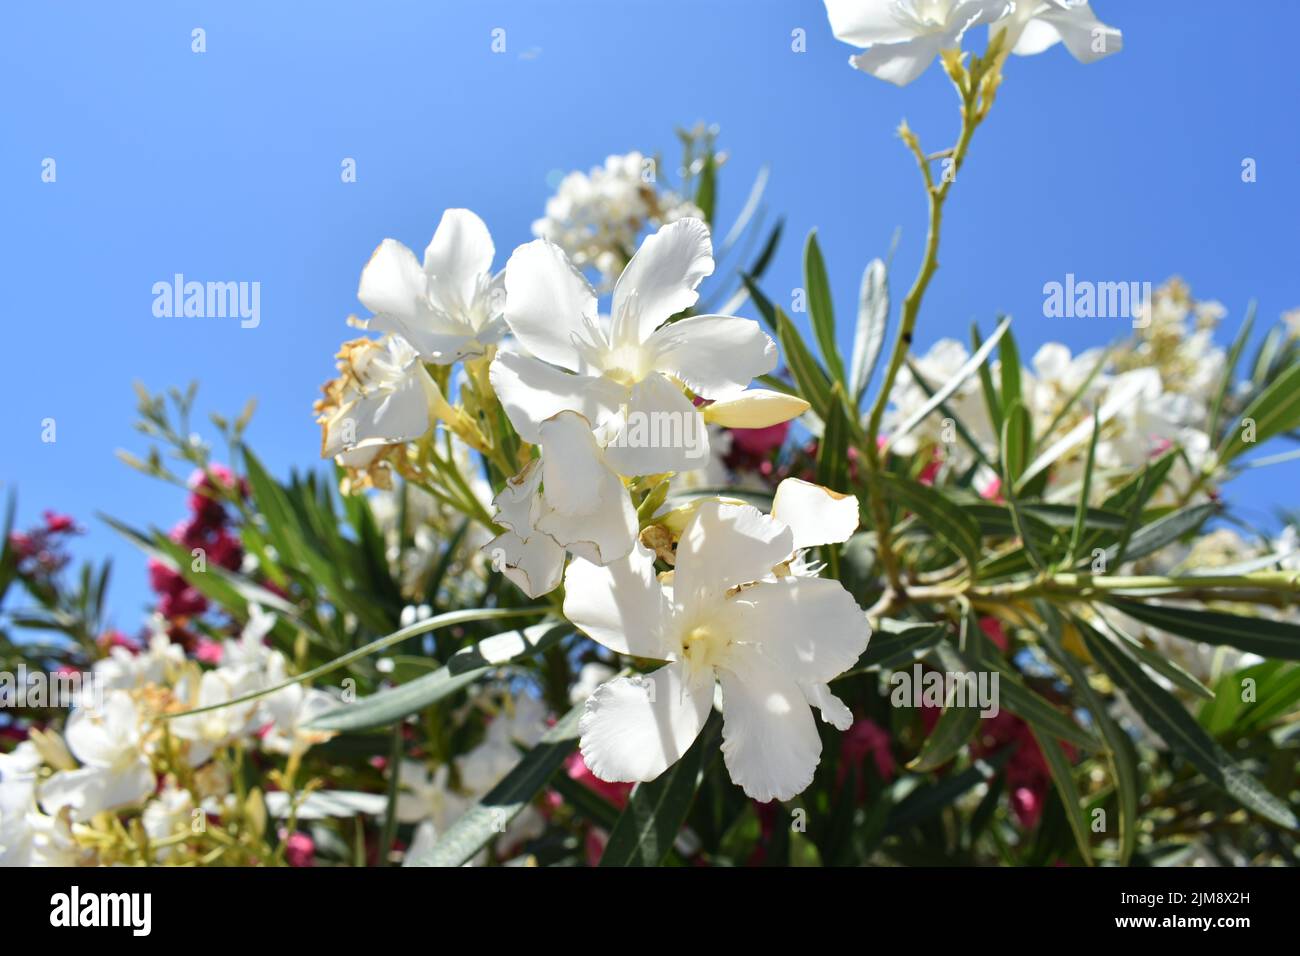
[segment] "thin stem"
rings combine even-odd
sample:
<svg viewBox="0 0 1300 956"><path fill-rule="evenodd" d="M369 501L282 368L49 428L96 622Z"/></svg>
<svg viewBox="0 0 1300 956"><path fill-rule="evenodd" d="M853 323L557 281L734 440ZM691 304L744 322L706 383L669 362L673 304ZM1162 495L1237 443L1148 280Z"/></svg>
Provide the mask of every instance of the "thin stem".
<svg viewBox="0 0 1300 956"><path fill-rule="evenodd" d="M959 55L945 56L944 64L961 98L962 127L955 147L933 155L949 162L941 182L936 184L930 167L931 157L925 154L918 139L905 122L899 127L899 135L915 157L924 182L928 204L928 227L926 244L920 269L903 303L899 325L884 378L870 412L861 450L866 462L871 511L877 534L878 555L893 593L901 594L905 592L899 560L893 549L888 510L880 481L882 465L878 441L881 425L896 379L909 351L923 299L937 268L944 203L967 154L974 132L987 115L1000 77L1001 54L999 34L983 59L973 58L969 72L962 64Z"/></svg>

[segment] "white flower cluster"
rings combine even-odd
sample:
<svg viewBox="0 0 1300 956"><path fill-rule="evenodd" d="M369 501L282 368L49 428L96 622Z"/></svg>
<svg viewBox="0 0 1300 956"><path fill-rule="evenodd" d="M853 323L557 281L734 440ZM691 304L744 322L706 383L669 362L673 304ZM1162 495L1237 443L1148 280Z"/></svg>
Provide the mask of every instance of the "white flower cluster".
<svg viewBox="0 0 1300 956"><path fill-rule="evenodd" d="M306 729L307 722L336 702L330 694L296 684L244 704L164 721L163 714L223 703L281 682L287 677L285 656L263 643L276 618L254 606L240 638L223 643L221 665L204 671L162 633L155 634L148 648L135 655L119 647L92 667L90 686L95 689L70 715L62 733L36 730L9 755L0 755L0 865L75 865L96 862L93 824L100 813L143 807L142 824L149 838L157 842L189 831L195 811L219 815L233 798L229 771L214 755L235 744L295 758L331 735ZM183 768L188 784L181 788L173 771ZM158 850L158 859L166 859L168 848Z"/></svg>
<svg viewBox="0 0 1300 956"><path fill-rule="evenodd" d="M602 277L602 287L607 287L630 259L642 230L648 226L661 226L682 219L704 217L698 208L672 191L658 187L655 160L636 151L626 154L608 156L603 166L593 167L589 172L573 171L564 177L554 195L547 200L545 216L532 223L533 235L556 243L579 268L595 268Z"/></svg>
<svg viewBox="0 0 1300 956"><path fill-rule="evenodd" d="M1046 343L1022 370L1021 394L1044 448L1074 433L1078 437L1053 465L1054 488L1073 489L1085 465L1088 434L1075 430L1098 410L1101 422L1096 461L1100 473L1123 477L1175 445L1187 455L1172 470L1171 487L1181 489L1206 461L1210 451L1209 423L1210 405L1225 366L1225 352L1212 341L1213 326L1223 314L1218 303L1193 303L1181 283L1175 281L1157 290L1140 321L1140 330L1132 341L1109 351L1094 348L1074 356L1064 343ZM904 365L895 383L882 428L889 434L924 406L933 392L953 378L971 356L957 340L943 339L912 363L923 383ZM942 459L960 473L975 463L975 453L946 422L946 415L938 409L890 444L899 454L912 455L925 448L943 449ZM977 375L969 375L944 405L990 458L996 458L997 440ZM993 473L981 470L976 485L983 490L995 489ZM1104 481L1093 487L1098 496L1105 493Z"/></svg>
<svg viewBox="0 0 1300 956"><path fill-rule="evenodd" d="M846 540L857 526L857 502L804 483L785 483L771 518L739 503L714 500L671 515L639 516L631 488L702 466L709 452L708 424L761 428L788 421L809 408L803 400L748 385L777 366L776 346L753 320L721 315L683 316L698 300L697 286L714 268L710 231L700 218L679 219L651 234L630 258L614 286L608 320L599 317L596 292L559 244L540 238L514 250L501 277L489 277L492 243L472 212L445 213L422 272L411 254L386 241L362 274L362 299L378 313L369 326L387 331L386 353L400 359L347 364L356 381L323 419L326 455L408 444L442 421L455 430L465 415L445 402L425 366L465 359L467 379L483 378L520 439L533 446L492 502L500 533L483 548L495 567L533 598L566 584L565 612L575 625L613 651L670 662L648 679L613 681L591 697L582 725L583 749L595 774L610 781L649 780L675 761L696 736L713 701L716 676L724 696L723 748L733 779L759 800L792 796L809 783L821 749L810 711L815 705L838 727L848 714L825 685L859 658L870 634L864 615L840 584L803 576L790 568L802 548ZM498 292L458 339L447 338L448 286ZM638 542L644 517L655 520L670 538L652 553ZM675 560L668 525L675 523L677 570L655 574L654 559ZM826 626L808 629L804 622L821 614ZM444 243L448 221L461 224ZM499 350L495 341L508 332L512 340ZM690 587L671 583L680 572Z"/></svg>
<svg viewBox="0 0 1300 956"><path fill-rule="evenodd" d="M1076 60L1087 64L1122 49L1122 33L1098 21L1086 0L824 0L835 38L863 49L849 60L854 67L900 86L911 83L944 51L960 49L965 32L979 24L989 25L990 34L1003 34L1003 49L1018 55L1034 55L1062 42Z"/></svg>

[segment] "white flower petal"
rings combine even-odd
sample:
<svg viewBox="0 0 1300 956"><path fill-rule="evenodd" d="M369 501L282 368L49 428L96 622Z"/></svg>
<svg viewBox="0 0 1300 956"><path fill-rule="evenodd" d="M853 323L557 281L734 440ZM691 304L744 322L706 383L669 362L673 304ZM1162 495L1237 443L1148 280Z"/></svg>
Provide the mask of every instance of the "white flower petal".
<svg viewBox="0 0 1300 956"><path fill-rule="evenodd" d="M443 214L434 235L424 253L423 268L429 279L429 290L435 304L451 315L464 315L477 296L481 277L490 276L495 249L488 228L476 214L466 209L447 209Z"/></svg>
<svg viewBox="0 0 1300 956"><path fill-rule="evenodd" d="M324 432L323 457L333 457L346 451L373 446L402 443L419 439L428 433L432 426L430 411L431 393L437 388L422 366L416 364L409 375L392 387L357 397L340 408L328 422Z"/></svg>
<svg viewBox="0 0 1300 956"><path fill-rule="evenodd" d="M62 808L68 808L74 821L86 822L102 811L139 804L154 791L156 781L148 761L143 755L110 767L88 766L73 770L56 772L41 785L39 799L42 809L48 814L57 815Z"/></svg>
<svg viewBox="0 0 1300 956"><path fill-rule="evenodd" d="M776 369L778 357L776 345L754 320L734 317L709 315L686 318L658 330L650 338L645 347L654 351L654 369L674 376L703 398L722 399L736 396L755 378Z"/></svg>
<svg viewBox="0 0 1300 956"><path fill-rule="evenodd" d="M541 424L543 489L541 510L535 527L578 555L601 564L623 557L632 550L638 528L636 511L622 481L606 462L586 419L574 412L564 411Z"/></svg>
<svg viewBox="0 0 1300 956"><path fill-rule="evenodd" d="M748 505L737 505L714 501L703 501L683 533L678 544L674 577L674 598L679 608L690 611L720 600L728 589L736 585L759 580L770 575L774 566L785 560L793 551L793 536L789 528Z"/></svg>
<svg viewBox="0 0 1300 956"><path fill-rule="evenodd" d="M1091 63L1122 49L1122 32L1101 23L1095 16L1087 2L1064 9L1054 6L1038 18L1052 25L1073 57L1081 63ZM1020 52L1019 43L1015 52Z"/></svg>
<svg viewBox="0 0 1300 956"><path fill-rule="evenodd" d="M866 649L871 633L865 614L851 595L838 581L822 578L788 577L758 583L738 594L725 604L725 627L745 642L753 645L785 672L800 682L825 683L853 667ZM679 561L677 580L681 574Z"/></svg>
<svg viewBox="0 0 1300 956"><path fill-rule="evenodd" d="M596 294L558 246L548 240L536 240L517 247L508 262L504 281L507 292L505 311L507 323L519 342L536 357L574 371L582 370L585 359L574 340L589 341L590 324L596 319Z"/></svg>
<svg viewBox="0 0 1300 956"><path fill-rule="evenodd" d="M732 654L726 669L720 669L724 718L722 752L731 779L757 802L791 799L811 784L821 753L821 743L810 706L797 682L756 652Z"/></svg>
<svg viewBox="0 0 1300 956"><path fill-rule="evenodd" d="M359 300L374 313L409 320L428 310L424 305L427 294L427 278L413 252L403 244L393 239L384 239L376 249L362 271L357 295Z"/></svg>
<svg viewBox="0 0 1300 956"><path fill-rule="evenodd" d="M358 290L358 299L375 314L366 323L371 330L400 336L427 360L445 364L481 350L468 325L449 320L446 314L430 307L427 277L411 250L401 243L386 238L375 251L362 272Z"/></svg>
<svg viewBox="0 0 1300 956"><path fill-rule="evenodd" d="M565 617L596 642L616 652L644 658L666 660L674 656L663 635L671 610L655 572L654 554L638 542L629 555L602 567L579 557L571 561L565 576L565 597L563 609Z"/></svg>
<svg viewBox="0 0 1300 956"><path fill-rule="evenodd" d="M849 731L854 721L852 712L843 702L831 692L829 686L823 683L801 683L800 687L808 703L819 710L824 720L841 731Z"/></svg>
<svg viewBox="0 0 1300 956"><path fill-rule="evenodd" d="M707 462L709 451L708 431L701 413L677 386L661 375L653 373L634 385L617 417L607 422L604 431L610 436L605 445L606 461L621 475L632 476L656 474L672 471L688 471L700 467Z"/></svg>
<svg viewBox="0 0 1300 956"><path fill-rule="evenodd" d="M847 541L859 525L859 503L856 497L835 492L822 486L795 478L786 478L778 487L773 500L771 516L791 528L795 549Z"/></svg>
<svg viewBox="0 0 1300 956"><path fill-rule="evenodd" d="M685 218L664 226L645 239L621 275L614 290L611 311L612 320L611 341L616 345L633 345L645 342L652 332L673 315L695 304L698 299L697 285L715 269L709 227L701 219Z"/></svg>
<svg viewBox="0 0 1300 956"><path fill-rule="evenodd" d="M849 59L853 66L878 78L903 87L919 77L925 71L942 49L953 44L945 42L945 36L938 34L927 34L906 41L876 44Z"/></svg>
<svg viewBox="0 0 1300 956"><path fill-rule="evenodd" d="M907 39L914 35L914 28L906 18L900 16L894 3L869 0L824 0L833 35L840 41L863 47L878 43L896 42Z"/></svg>
<svg viewBox="0 0 1300 956"><path fill-rule="evenodd" d="M686 683L684 664L675 661L649 675L617 679L603 684L588 701L580 722L580 748L585 763L597 778L610 782L643 782L653 780L683 756L697 737L711 709L713 693L713 679Z"/></svg>
<svg viewBox="0 0 1300 956"><path fill-rule="evenodd" d="M525 539L512 531L507 531L488 542L482 550L492 557L492 566L530 597L537 598L559 587L564 566L565 550L546 534L538 532Z"/></svg>
<svg viewBox="0 0 1300 956"><path fill-rule="evenodd" d="M614 414L627 390L604 378L570 373L526 355L510 352L501 352L493 359L489 374L492 387L512 424L523 440L535 444L541 442L540 427L542 422L565 410L577 411L597 427Z"/></svg>
<svg viewBox="0 0 1300 956"><path fill-rule="evenodd" d="M539 508L537 497L542 478L541 459L532 459L520 473L508 479L505 485L492 501L495 511L496 522L524 536L531 531Z"/></svg>

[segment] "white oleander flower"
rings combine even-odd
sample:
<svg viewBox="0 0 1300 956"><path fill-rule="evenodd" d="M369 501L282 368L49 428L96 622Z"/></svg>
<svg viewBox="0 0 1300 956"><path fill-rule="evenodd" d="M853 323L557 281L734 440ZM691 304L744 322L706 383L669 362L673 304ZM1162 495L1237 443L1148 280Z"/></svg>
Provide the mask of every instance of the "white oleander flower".
<svg viewBox="0 0 1300 956"><path fill-rule="evenodd" d="M187 790L177 786L171 780L144 808L141 821L145 831L151 841L158 842L191 831L195 807L191 793ZM159 862L163 862L176 853L175 846L165 846L156 850L155 857Z"/></svg>
<svg viewBox="0 0 1300 956"><path fill-rule="evenodd" d="M579 268L593 267L601 273L603 287L609 285L626 263L643 228L648 225L661 226L685 218L703 218L703 212L670 190L658 188L655 181L653 161L639 152L608 156L604 165L592 168L588 173L576 171L567 175L546 205L546 215L532 224L533 236L557 243Z"/></svg>
<svg viewBox="0 0 1300 956"><path fill-rule="evenodd" d="M471 805L472 800L452 790L449 783L449 767L440 765L432 770L423 762L403 759L399 768L399 786L396 809L399 821L405 823L428 824L433 831L431 836L444 831Z"/></svg>
<svg viewBox="0 0 1300 956"><path fill-rule="evenodd" d="M559 585L566 549L600 564L625 556L632 548L638 528L637 514L624 484L607 463L586 419L576 412L564 411L541 423L536 437L541 446L541 457L531 461L520 474L510 479L494 500L496 522L507 529L481 549L492 558L493 566L533 598L545 594Z"/></svg>
<svg viewBox="0 0 1300 956"><path fill-rule="evenodd" d="M664 227L644 241L615 286L608 331L597 320L597 295L558 246L542 239L517 248L506 267L506 319L518 343L532 355L500 353L491 366L491 382L513 425L525 441L538 442L541 423L564 409L579 412L596 428L608 462L619 474L631 476L697 469L708 454L707 432L702 414L682 390L684 386L703 399L736 399L752 379L775 368L777 347L753 320L727 316L695 316L665 325L670 317L696 304L698 283L714 269L709 228L699 219L685 219Z"/></svg>
<svg viewBox="0 0 1300 956"><path fill-rule="evenodd" d="M488 722L483 741L455 761L462 787L477 796L487 793L519 763L522 755L518 745L528 748L536 745L546 731L547 706L540 699L527 694L521 694L511 700L509 707Z"/></svg>
<svg viewBox="0 0 1300 956"><path fill-rule="evenodd" d="M446 210L426 250L422 266L408 246L387 238L378 247L362 272L357 298L376 315L367 320L369 329L401 336L426 361L442 365L483 354L505 332L501 317L501 291L498 278L490 272L495 248L486 225L473 212L463 209Z"/></svg>
<svg viewBox="0 0 1300 956"><path fill-rule="evenodd" d="M64 734L68 748L82 765L76 769L58 771L39 786L39 800L42 810L53 816L66 808L75 822L86 822L99 812L138 804L155 790L155 778L144 747L140 713L129 692L118 690L107 694L102 709L77 709L68 719Z"/></svg>
<svg viewBox="0 0 1300 956"><path fill-rule="evenodd" d="M223 642L221 660L222 666L231 670L252 673L265 673L272 656L277 653L264 642L274 627L277 618L274 612L266 611L257 604L247 604L248 618L238 639L228 639Z"/></svg>
<svg viewBox="0 0 1300 956"><path fill-rule="evenodd" d="M40 752L30 740L21 741L9 754L0 754L0 866L8 867L30 865L32 832L28 824L28 817L36 814L37 808L35 797L39 769L43 762Z"/></svg>
<svg viewBox="0 0 1300 956"><path fill-rule="evenodd" d="M1073 412L1065 417L1058 428L1068 428L1089 415L1089 410L1097 404L1110 379L1105 368L1098 369L1097 364L1102 358L1102 349L1090 349L1074 357L1068 347L1061 343L1049 342L1040 347L1031 360L1032 374L1025 377L1023 394L1026 405L1032 416L1036 434L1047 438L1046 430L1065 409L1067 403L1073 401Z"/></svg>
<svg viewBox="0 0 1300 956"><path fill-rule="evenodd" d="M264 711L271 721L261 740L261 747L268 752L299 756L314 745L325 742L334 736L333 732L314 730L307 727L313 719L337 705L338 701L326 691L293 684L265 698L263 702Z"/></svg>
<svg viewBox="0 0 1300 956"><path fill-rule="evenodd" d="M991 33L1006 31L1012 54L1021 55L1034 55L1042 52L1062 41L1070 53L1080 63L1091 63L1122 49L1122 34L1120 30L1107 26L1098 20L1086 0L1016 0L1015 8L1006 18L991 25Z"/></svg>
<svg viewBox="0 0 1300 956"><path fill-rule="evenodd" d="M156 630L151 634L148 646L136 654L120 646L111 647L108 656L94 663L91 668L96 682L104 691L137 689L151 684L168 686L185 662L184 649L170 640L165 632Z"/></svg>
<svg viewBox="0 0 1300 956"><path fill-rule="evenodd" d="M890 394L890 403L882 422L882 434L890 435L929 401L931 394L953 378L970 357L966 348L957 340L944 338L936 342L927 353L911 362L922 381L918 382L907 364L900 369ZM942 447L957 469L963 470L975 460L970 448L945 426L946 414L936 408L903 436L891 437L890 448L900 455L911 456L924 447ZM969 434L989 453L995 453L998 443L982 392L978 376L970 374L944 404L953 416L965 426Z"/></svg>
<svg viewBox="0 0 1300 956"><path fill-rule="evenodd" d="M1008 14L1014 6L1009 0L824 0L835 38L863 49L861 53L851 56L850 63L856 68L900 86L907 85L920 76L941 51L959 49L965 32L979 22L991 23Z"/></svg>
<svg viewBox="0 0 1300 956"><path fill-rule="evenodd" d="M713 704L716 681L722 685L723 755L732 780L757 801L791 798L810 784L822 750L811 708L842 730L850 725L853 715L829 690L828 682L857 663L871 635L864 613L838 581L777 573L804 547L846 539L857 523L857 502L853 501L852 527L847 527L844 498L802 483L787 489L782 483L782 515L766 516L750 506L707 500L697 505L677 548L675 569L666 583L654 574L654 554L639 543L628 557L603 568L577 558L566 572L565 616L595 641L621 654L670 662L650 675L615 679L601 685L589 700L580 722L582 758L597 777L609 781L649 781L680 759L699 734Z"/></svg>
<svg viewBox="0 0 1300 956"><path fill-rule="evenodd" d="M245 703L172 719L169 726L173 736L189 742L189 762L196 767L206 762L214 751L250 735L257 727L260 701L254 700ZM224 703L265 687L265 676L245 669L220 667L203 673L199 681L196 698L188 704L193 709Z"/></svg>
<svg viewBox="0 0 1300 956"><path fill-rule="evenodd" d="M378 340L360 338L345 343L338 354L340 377L325 385L325 398L317 403L318 422L322 427L322 458L339 457L341 465L364 468L385 446L413 441L426 435L433 426L435 415L444 409L446 403L415 350L402 338L390 335Z"/></svg>

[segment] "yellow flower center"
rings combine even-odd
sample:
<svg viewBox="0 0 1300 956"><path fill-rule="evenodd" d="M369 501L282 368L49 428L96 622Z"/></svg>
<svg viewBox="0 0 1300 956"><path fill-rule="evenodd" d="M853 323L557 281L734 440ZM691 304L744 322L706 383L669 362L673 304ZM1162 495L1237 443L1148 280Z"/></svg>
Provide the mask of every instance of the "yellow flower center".
<svg viewBox="0 0 1300 956"><path fill-rule="evenodd" d="M686 633L682 640L682 649L683 659L693 667L711 668L720 663L732 642L725 632L716 627L706 624L694 627Z"/></svg>

